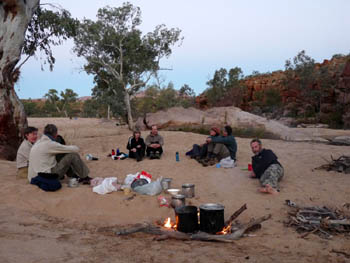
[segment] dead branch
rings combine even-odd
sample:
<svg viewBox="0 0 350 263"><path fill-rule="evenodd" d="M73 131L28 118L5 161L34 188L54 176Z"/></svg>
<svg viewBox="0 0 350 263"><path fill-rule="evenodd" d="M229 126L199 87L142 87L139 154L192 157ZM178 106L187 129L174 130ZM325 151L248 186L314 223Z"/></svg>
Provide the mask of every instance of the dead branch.
<svg viewBox="0 0 350 263"><path fill-rule="evenodd" d="M230 217L225 223L225 227L226 227L232 224L232 223L241 213L247 209L247 205L245 203L243 206L233 213Z"/></svg>

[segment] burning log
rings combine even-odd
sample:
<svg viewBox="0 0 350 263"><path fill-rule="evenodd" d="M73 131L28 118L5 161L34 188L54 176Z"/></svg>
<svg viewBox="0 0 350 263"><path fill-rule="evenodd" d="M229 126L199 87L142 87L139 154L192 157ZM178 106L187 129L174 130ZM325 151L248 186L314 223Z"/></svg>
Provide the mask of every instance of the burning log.
<svg viewBox="0 0 350 263"><path fill-rule="evenodd" d="M325 160L329 163L320 166L314 169L323 169L328 171L332 171L343 172L347 174L349 174L350 172L350 156L341 155L338 159L333 159L332 155L331 157L331 161L329 161Z"/></svg>
<svg viewBox="0 0 350 263"><path fill-rule="evenodd" d="M292 202L286 200L287 205L292 206L293 210L289 212L289 220L285 223L287 227L288 226L294 227L297 231L303 233L301 236L303 238L307 236L312 233L318 234L320 237L328 239L332 237L332 234L346 233L350 233L350 218L346 218L346 216L339 210L332 211L332 210L326 207L301 207L297 206Z"/></svg>
<svg viewBox="0 0 350 263"><path fill-rule="evenodd" d="M236 228L235 228L233 232L231 227L232 223L243 211L247 209L246 205L243 205L240 209L235 212L226 222L224 229L220 232L216 234L210 234L200 231L193 233L184 233L176 230L176 225L171 223L170 218L167 219L162 226L159 226L159 222L157 222L158 226L149 223L137 224L125 229L122 229L115 232L116 235L126 235L135 233L139 232L156 235L155 240L159 241L169 239L174 239L187 241L191 240L202 241L212 241L219 242L232 243L245 235L245 233L261 228L261 223L271 218L270 214L257 219L253 219L249 222L247 224L243 224Z"/></svg>

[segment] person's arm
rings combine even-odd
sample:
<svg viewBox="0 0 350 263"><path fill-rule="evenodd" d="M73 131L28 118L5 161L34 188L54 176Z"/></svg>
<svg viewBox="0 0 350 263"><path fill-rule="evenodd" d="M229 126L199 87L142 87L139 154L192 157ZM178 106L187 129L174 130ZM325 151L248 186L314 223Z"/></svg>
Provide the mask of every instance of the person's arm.
<svg viewBox="0 0 350 263"><path fill-rule="evenodd" d="M163 137L159 135L159 145L162 147L164 145L164 141Z"/></svg>
<svg viewBox="0 0 350 263"><path fill-rule="evenodd" d="M129 151L130 150L132 149L131 142L132 138L131 136L128 140L128 142L126 147Z"/></svg>
<svg viewBox="0 0 350 263"><path fill-rule="evenodd" d="M144 150L146 149L146 146L144 141L143 138L140 138L141 149Z"/></svg>
<svg viewBox="0 0 350 263"><path fill-rule="evenodd" d="M216 143L228 144L231 143L232 139L233 138L221 136L211 136L210 139L211 137L211 142Z"/></svg>
<svg viewBox="0 0 350 263"><path fill-rule="evenodd" d="M151 137L149 134L146 138L146 145L148 148L151 144Z"/></svg>
<svg viewBox="0 0 350 263"><path fill-rule="evenodd" d="M49 153L55 154L66 153L70 153L79 152L79 148L77 146L73 145L68 145L70 146L64 145L63 145L59 143L52 141L50 142Z"/></svg>

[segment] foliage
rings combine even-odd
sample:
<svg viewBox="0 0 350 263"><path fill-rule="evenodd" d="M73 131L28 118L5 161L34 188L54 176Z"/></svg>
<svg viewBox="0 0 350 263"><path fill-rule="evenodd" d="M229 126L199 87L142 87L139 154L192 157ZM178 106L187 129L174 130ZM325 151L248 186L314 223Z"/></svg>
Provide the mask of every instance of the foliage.
<svg viewBox="0 0 350 263"><path fill-rule="evenodd" d="M132 128L133 124L130 103L130 96L146 85L151 76L160 69L159 62L163 57L169 57L172 51L171 47L180 40L180 29L168 29L163 25L156 26L155 30L144 35L138 28L141 24L141 13L140 8L136 7L129 3L124 3L121 7L117 8L106 7L98 10L97 21L85 19L81 22L78 32L75 38L75 51L77 55L85 58L87 62L84 67L87 73L95 75L95 80L96 84L95 91L96 97L107 93L115 99L119 97L124 99L125 108L128 115L129 128ZM101 88L104 92L97 92Z"/></svg>
<svg viewBox="0 0 350 263"><path fill-rule="evenodd" d="M67 89L63 92L62 90L59 98L57 90L53 89L51 89L45 94L45 98L47 98L44 108L46 113L53 112L53 109L57 109L56 110L59 116L62 112L65 113L65 117L71 116L74 112L72 108L72 104L76 101L78 94L77 94L71 89Z"/></svg>
<svg viewBox="0 0 350 263"><path fill-rule="evenodd" d="M61 45L66 40L72 37L76 34L76 30L79 23L78 20L72 18L70 13L65 9L50 5L55 11L45 9L40 6L37 8L28 26L25 37L25 41L23 47L22 54L27 56L18 67L19 68L31 57L40 52L45 53L45 59L42 64L49 64L49 69L52 70L55 60L52 50L53 46Z"/></svg>
<svg viewBox="0 0 350 263"><path fill-rule="evenodd" d="M224 105L223 106L235 105L238 106L242 102L245 90L245 87L241 85L240 81L243 77L242 71L239 67L235 67L228 71L223 68L215 71L213 78L207 82L208 87L205 92L205 96L206 95L211 106L221 106L220 103L221 101ZM225 100L229 99L229 101Z"/></svg>

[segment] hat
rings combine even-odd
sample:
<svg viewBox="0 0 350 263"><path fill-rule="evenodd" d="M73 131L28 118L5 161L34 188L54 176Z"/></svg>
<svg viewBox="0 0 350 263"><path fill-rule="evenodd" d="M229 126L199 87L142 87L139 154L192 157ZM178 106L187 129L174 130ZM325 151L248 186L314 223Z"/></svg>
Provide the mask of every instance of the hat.
<svg viewBox="0 0 350 263"><path fill-rule="evenodd" d="M212 129L215 133L216 131L216 134L220 134L220 129L217 127L213 126L212 128L211 126L211 131Z"/></svg>

